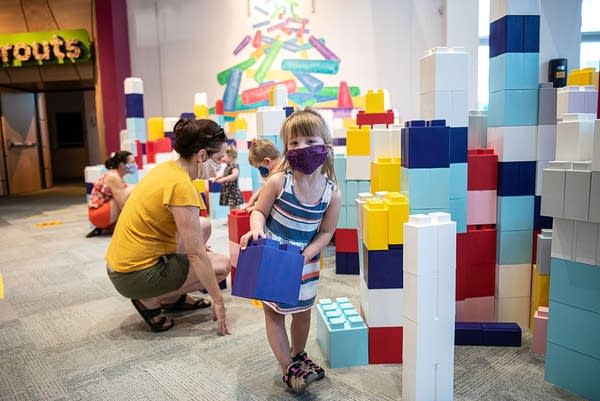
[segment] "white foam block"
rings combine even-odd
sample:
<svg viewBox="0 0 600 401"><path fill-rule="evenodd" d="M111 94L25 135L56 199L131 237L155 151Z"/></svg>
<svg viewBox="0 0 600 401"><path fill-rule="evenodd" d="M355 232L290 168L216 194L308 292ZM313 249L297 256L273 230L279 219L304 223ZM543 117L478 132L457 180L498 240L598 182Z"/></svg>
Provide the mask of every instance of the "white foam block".
<svg viewBox="0 0 600 401"><path fill-rule="evenodd" d="M584 95L584 113L593 113L597 112L598 102L598 92L597 88L592 85L587 85L583 87ZM595 73L598 74L598 72Z"/></svg>
<svg viewBox="0 0 600 401"><path fill-rule="evenodd" d="M537 244L536 261L536 265L538 273L542 275L546 275L550 274L551 257L552 229L542 229L541 233L538 235Z"/></svg>
<svg viewBox="0 0 600 401"><path fill-rule="evenodd" d="M592 158L592 171L600 171L600 119L597 120L595 120L594 131L593 143Z"/></svg>
<svg viewBox="0 0 600 401"><path fill-rule="evenodd" d="M495 304L496 320L500 322L516 322L521 328L525 328L529 327L530 313L530 304L531 300L530 297L510 297L508 298L495 298Z"/></svg>
<svg viewBox="0 0 600 401"><path fill-rule="evenodd" d="M441 212L428 213L432 219L432 223L436 225L437 243L437 268L435 274L440 275L444 275L449 272L455 278L456 262L456 223L451 220L451 216L449 213ZM452 284L456 280L452 280L443 286L453 286ZM449 302L453 303L455 299L454 292Z"/></svg>
<svg viewBox="0 0 600 401"><path fill-rule="evenodd" d="M594 265L597 265L597 249L600 224L576 221L575 224L574 258L576 262Z"/></svg>
<svg viewBox="0 0 600 401"><path fill-rule="evenodd" d="M256 113L256 121L257 137L260 138L264 136L275 135L279 135L282 124L285 118L285 110L281 107L275 107L265 106L259 108Z"/></svg>
<svg viewBox="0 0 600 401"><path fill-rule="evenodd" d="M553 229L551 251L551 256L557 258L569 260L573 260L574 252L574 244L575 230L574 221L560 218L553 218Z"/></svg>
<svg viewBox="0 0 600 401"><path fill-rule="evenodd" d="M127 94L144 94L143 81L141 78L133 77L129 77L124 80L124 93Z"/></svg>
<svg viewBox="0 0 600 401"><path fill-rule="evenodd" d="M194 105L204 105L204 106L208 105L208 102L207 93L205 92L194 93Z"/></svg>
<svg viewBox="0 0 600 401"><path fill-rule="evenodd" d="M444 320L454 320L455 314L455 273L445 272L439 275L429 276L419 276L405 271L403 272L404 302L404 317L416 323L423 323Z"/></svg>
<svg viewBox="0 0 600 401"><path fill-rule="evenodd" d="M390 133L385 125L376 124L372 128L370 134L370 162L377 162L380 157L390 157L391 153L390 145L391 143Z"/></svg>
<svg viewBox="0 0 600 401"><path fill-rule="evenodd" d="M546 161L555 159L556 145L556 141L557 125L541 125L537 127L537 147L536 156L535 160L542 160Z"/></svg>
<svg viewBox="0 0 600 401"><path fill-rule="evenodd" d="M165 133L169 132L173 132L175 124L179 121L179 118L175 117L167 117L163 118L163 129Z"/></svg>
<svg viewBox="0 0 600 401"><path fill-rule="evenodd" d="M468 115L468 149L484 149L487 145L487 113L483 111L470 111Z"/></svg>
<svg viewBox="0 0 600 401"><path fill-rule="evenodd" d="M498 161L503 162L536 160L537 152L537 138L538 134L537 126L512 126L508 127L489 127L487 135L487 148L493 148L498 155Z"/></svg>
<svg viewBox="0 0 600 401"><path fill-rule="evenodd" d="M370 180L370 156L346 156L346 180Z"/></svg>
<svg viewBox="0 0 600 401"><path fill-rule="evenodd" d="M594 122L595 114L564 114L562 122L557 123L556 152L556 159L560 160L581 161L592 160L592 154L594 134Z"/></svg>
<svg viewBox="0 0 600 401"><path fill-rule="evenodd" d="M420 94L420 114L421 118L426 120L441 119L445 119L448 126L459 127L463 127L468 126L468 104L467 91L459 90L451 91L433 91Z"/></svg>
<svg viewBox="0 0 600 401"><path fill-rule="evenodd" d="M468 62L468 55L466 49L461 47L436 47L428 51L420 60L420 93L435 91L450 91L454 90L467 91Z"/></svg>
<svg viewBox="0 0 600 401"><path fill-rule="evenodd" d="M566 176L566 170L570 168L570 163L567 162L563 163L553 161L549 163L548 168L543 170L543 177L541 205L541 215L560 218L564 216L564 199Z"/></svg>
<svg viewBox="0 0 600 401"><path fill-rule="evenodd" d="M543 170L549 167L549 161L543 160L537 160L536 163L536 178L535 185L536 183L535 191L535 195L538 196L542 196L543 176Z"/></svg>
<svg viewBox="0 0 600 401"><path fill-rule="evenodd" d="M252 178L250 177L240 177L242 178L238 178L239 187L241 191L252 191Z"/></svg>
<svg viewBox="0 0 600 401"><path fill-rule="evenodd" d="M490 2L490 22L495 21L507 15L540 15L540 0L494 0Z"/></svg>
<svg viewBox="0 0 600 401"><path fill-rule="evenodd" d="M586 113L585 100L586 94L583 86L566 86L557 90L557 119L564 119L565 114L572 113Z"/></svg>
<svg viewBox="0 0 600 401"><path fill-rule="evenodd" d="M591 223L592 222L600 223L600 171L594 171L591 173L590 198L590 203L588 219Z"/></svg>
<svg viewBox="0 0 600 401"><path fill-rule="evenodd" d="M587 221L589 214L591 175L591 171L586 169L590 167L590 163L579 163L573 162L573 170L566 170L565 192L564 205L564 217L568 219ZM576 170L576 168L581 168L581 170Z"/></svg>
<svg viewBox="0 0 600 401"><path fill-rule="evenodd" d="M530 297L531 279L531 264L518 264L516 265L496 265L496 296L505 298L508 297Z"/></svg>
<svg viewBox="0 0 600 401"><path fill-rule="evenodd" d="M400 288L394 289L368 289L364 280L361 275L360 282L360 297L361 307L366 322L369 327L396 327L403 326L403 320L402 313L403 307L404 289Z"/></svg>
<svg viewBox="0 0 600 401"><path fill-rule="evenodd" d="M404 224L404 240L403 267L404 271L416 275L421 275L433 277L437 262L437 252L436 241L437 235L435 227L432 222L431 216L418 214L409 216L409 221Z"/></svg>
<svg viewBox="0 0 600 401"><path fill-rule="evenodd" d="M393 124L388 127L390 142L390 148L389 153L390 157L397 158L401 158L401 133L402 125L397 124Z"/></svg>
<svg viewBox="0 0 600 401"><path fill-rule="evenodd" d="M84 169L84 178L86 183L93 183L98 179L105 169L105 165L96 165L94 166L86 166Z"/></svg>

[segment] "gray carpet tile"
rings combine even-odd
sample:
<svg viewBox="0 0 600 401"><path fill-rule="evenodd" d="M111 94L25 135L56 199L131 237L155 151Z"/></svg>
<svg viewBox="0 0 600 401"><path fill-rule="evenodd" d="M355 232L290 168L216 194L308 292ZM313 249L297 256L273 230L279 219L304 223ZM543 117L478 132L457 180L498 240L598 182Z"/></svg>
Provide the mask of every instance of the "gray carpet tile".
<svg viewBox="0 0 600 401"><path fill-rule="evenodd" d="M107 277L104 256L111 235L84 238L90 228L82 189L77 187L57 188L35 195L0 199L0 218L9 224L0 224L0 272L4 279L5 297L0 303L0 400L166 400L399 400L402 393L402 365L396 364L329 369L317 344L314 314L306 350L318 362L326 366L326 378L310 386L303 395L295 395L286 391L279 368L267 342L262 311L246 299L231 297L229 289L224 291L232 336L217 336L210 309L174 314L176 326L165 333L152 333L130 303L116 292ZM544 381L544 358L530 353L530 334L524 333L524 345L519 348L485 347L455 347L455 400L577 400L582 399ZM334 248L329 246L324 253L325 261L319 291L319 298L347 297L359 308L359 277L336 275L334 269ZM224 219L213 221L213 234L209 242L215 252L228 252L228 238ZM35 224L61 220L61 225L40 227Z"/></svg>

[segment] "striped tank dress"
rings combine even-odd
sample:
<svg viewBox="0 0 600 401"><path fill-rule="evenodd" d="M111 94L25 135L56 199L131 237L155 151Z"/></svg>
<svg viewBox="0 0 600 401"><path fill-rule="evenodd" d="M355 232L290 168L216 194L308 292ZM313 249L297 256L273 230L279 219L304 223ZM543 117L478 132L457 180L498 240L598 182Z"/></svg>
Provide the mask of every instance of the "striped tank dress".
<svg viewBox="0 0 600 401"><path fill-rule="evenodd" d="M317 233L326 210L331 200L334 190L334 183L328 179L323 193L319 201L314 204L305 204L300 202L294 193L293 178L293 173L289 170L286 174L282 190L274 202L266 222L265 233L267 237L279 241L280 243L296 245L303 250L310 243ZM294 305L272 302L263 302L275 311L282 314L302 312L311 308L316 298L320 271L319 253L309 263L304 264L298 304Z"/></svg>

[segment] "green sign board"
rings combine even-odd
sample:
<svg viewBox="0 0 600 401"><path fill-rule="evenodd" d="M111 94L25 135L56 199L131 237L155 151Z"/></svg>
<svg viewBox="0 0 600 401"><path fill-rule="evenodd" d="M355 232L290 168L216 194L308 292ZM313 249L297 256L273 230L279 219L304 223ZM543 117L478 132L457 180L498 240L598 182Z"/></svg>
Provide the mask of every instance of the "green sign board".
<svg viewBox="0 0 600 401"><path fill-rule="evenodd" d="M53 64L76 63L90 60L92 56L90 39L86 30L82 29L61 30L42 32L31 32L0 35L0 68Z"/></svg>

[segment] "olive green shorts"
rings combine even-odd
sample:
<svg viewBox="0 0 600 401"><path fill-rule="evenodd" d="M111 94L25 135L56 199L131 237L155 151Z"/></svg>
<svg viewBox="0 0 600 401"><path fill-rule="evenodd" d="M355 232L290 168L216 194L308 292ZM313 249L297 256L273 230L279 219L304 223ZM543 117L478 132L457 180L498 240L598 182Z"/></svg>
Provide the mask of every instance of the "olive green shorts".
<svg viewBox="0 0 600 401"><path fill-rule="evenodd" d="M189 260L185 254L171 254L160 257L157 263L145 269L128 273L117 272L109 268L107 269L108 275L117 291L126 298L135 299L141 299L157 297L179 289L184 283L188 275L189 269Z"/></svg>

